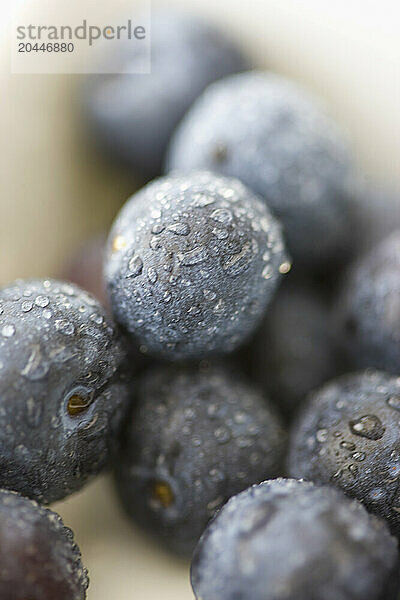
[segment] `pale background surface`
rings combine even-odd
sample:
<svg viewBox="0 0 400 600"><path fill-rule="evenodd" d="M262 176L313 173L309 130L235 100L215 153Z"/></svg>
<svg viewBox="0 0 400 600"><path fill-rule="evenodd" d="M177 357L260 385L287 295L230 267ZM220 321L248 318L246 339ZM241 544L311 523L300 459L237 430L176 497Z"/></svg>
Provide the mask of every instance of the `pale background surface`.
<svg viewBox="0 0 400 600"><path fill-rule="evenodd" d="M0 284L16 277L55 275L67 254L85 237L102 230L111 220L118 206L134 190L134 183L92 154L82 142L76 124L75 88L79 81L78 77L62 76L9 75L6 22L12 0L2 0L2 28L0 42L0 207ZM292 76L324 97L332 113L349 133L361 168L368 174L400 188L400 73L399 12L397 0L251 0L245 4L242 0L181 0L185 7L208 13L225 28L231 30L255 58L256 63ZM191 595L187 567L162 553L154 542L146 539L130 525L120 513L108 481L102 478L77 495L55 507L75 532L91 576L89 600L191 600ZM136 0L112 0L115 5L132 6ZM75 0L77 8L85 4L82 0Z"/></svg>

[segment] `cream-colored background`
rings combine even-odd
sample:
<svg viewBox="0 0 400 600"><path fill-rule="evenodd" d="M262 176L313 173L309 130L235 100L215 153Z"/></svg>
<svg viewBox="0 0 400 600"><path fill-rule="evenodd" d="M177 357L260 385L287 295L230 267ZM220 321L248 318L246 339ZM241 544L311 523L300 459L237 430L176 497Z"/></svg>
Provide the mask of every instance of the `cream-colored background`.
<svg viewBox="0 0 400 600"><path fill-rule="evenodd" d="M7 20L13 0L3 0L1 4L2 20L0 56L0 284L19 276L56 275L65 257L83 239L107 226L119 205L134 188L135 182L95 156L83 141L77 118L76 90L80 81L78 77L60 76L10 75L7 34ZM400 73L399 12L397 0L237 0L180 0L185 7L205 12L236 36L254 57L256 63L292 76L324 97L331 111L351 136L360 166L368 175L400 188ZM187 600L191 598L187 567L164 554L153 541L145 539L120 513L107 478L101 478L85 490L55 507L75 532L91 576L89 600ZM106 0L120 6L131 7L135 0ZM83 10L84 0L71 0L78 10ZM105 0L98 4L100 14Z"/></svg>

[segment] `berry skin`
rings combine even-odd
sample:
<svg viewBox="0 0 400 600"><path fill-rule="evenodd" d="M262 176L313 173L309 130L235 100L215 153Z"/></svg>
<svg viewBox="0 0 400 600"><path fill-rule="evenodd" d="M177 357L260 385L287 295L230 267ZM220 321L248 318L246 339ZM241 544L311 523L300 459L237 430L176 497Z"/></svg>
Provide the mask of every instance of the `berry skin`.
<svg viewBox="0 0 400 600"><path fill-rule="evenodd" d="M398 476L400 472L400 432L399 428L400 406L400 379L381 372L368 372L348 375L332 381L313 394L293 428L290 446L289 471L291 476L309 479L318 483L329 483L341 487L346 494L359 500L371 511L387 520L393 533L398 536L400 532L400 500Z"/></svg>
<svg viewBox="0 0 400 600"><path fill-rule="evenodd" d="M270 208L282 222L290 252L296 265L309 266L326 265L327 261L340 261L349 249L352 231L351 226L352 209L349 197L355 193L356 181L347 147L335 125L322 111L319 105L300 88L285 78L274 74L254 71L228 77L210 86L188 112L172 138L167 157L167 170L209 169L227 176L236 177L265 200Z"/></svg>
<svg viewBox="0 0 400 600"><path fill-rule="evenodd" d="M117 217L109 238L105 267L105 273L111 305L115 317L149 353L173 360L202 358L214 354L231 352L248 338L258 325L278 283L281 273L285 273L291 268L286 255L279 225L262 202L237 180L221 177L208 172L195 172L185 176L175 175L155 180L130 198Z"/></svg>
<svg viewBox="0 0 400 600"><path fill-rule="evenodd" d="M80 488L106 465L123 417L127 411L129 398L124 366L125 353L114 326L96 300L75 286L60 281L19 281L0 290L0 486L17 491L46 504L62 498Z"/></svg>
<svg viewBox="0 0 400 600"><path fill-rule="evenodd" d="M328 487L318 487L303 481L277 479L254 486L229 500L206 529L194 553L191 570L192 587L198 600L387 600L396 598L387 594L392 579L396 577L398 553L396 540L391 537L384 523L368 513L359 503L348 499L339 491Z"/></svg>
<svg viewBox="0 0 400 600"><path fill-rule="evenodd" d="M137 522L155 535L171 550L181 555L189 556L212 515L231 495L244 489L251 484L277 474L284 457L286 436L273 410L259 392L228 371L213 367L205 371L169 366L149 371L140 382L137 397L137 409L127 430L124 444L116 464L116 479L120 497L127 512Z"/></svg>
<svg viewBox="0 0 400 600"><path fill-rule="evenodd" d="M74 541L72 531L65 526L59 515L14 492L4 490L0 490L0 562L1 566L0 587L0 599L5 600L85 600L88 583L87 570L82 566L80 550Z"/></svg>
<svg viewBox="0 0 400 600"><path fill-rule="evenodd" d="M400 227L400 195L392 189L369 184L367 188L356 198L357 230L355 233L357 237L357 254L361 255L380 242L394 231Z"/></svg>
<svg viewBox="0 0 400 600"><path fill-rule="evenodd" d="M93 135L108 153L147 177L153 177L161 173L162 164L168 142L176 126L196 98L208 84L220 78L248 68L247 61L231 40L213 26L193 16L168 10L168 12L153 12L151 22L151 74L124 74L125 69L139 63L143 58L142 53L137 52L137 45L134 52L128 44L123 46L120 55L113 58L120 65L118 74L94 76L88 78L83 94L85 112Z"/></svg>
<svg viewBox="0 0 400 600"><path fill-rule="evenodd" d="M293 417L308 393L325 381L338 374L341 367L329 317L329 311L317 294L310 287L303 285L286 285L287 281L278 291L255 338L252 349L253 355L252 373L280 410L289 418Z"/></svg>
<svg viewBox="0 0 400 600"><path fill-rule="evenodd" d="M392 234L356 263L350 270L342 292L338 299L336 312L339 327L343 333L344 343L356 367L372 367L382 369L400 375L400 228Z"/></svg>

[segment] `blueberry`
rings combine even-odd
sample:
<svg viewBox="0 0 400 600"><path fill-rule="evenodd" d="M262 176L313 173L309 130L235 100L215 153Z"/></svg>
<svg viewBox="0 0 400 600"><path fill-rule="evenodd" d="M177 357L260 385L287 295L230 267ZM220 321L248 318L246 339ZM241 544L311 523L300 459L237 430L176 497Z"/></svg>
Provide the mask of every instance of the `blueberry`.
<svg viewBox="0 0 400 600"><path fill-rule="evenodd" d="M367 371L337 378L312 394L308 404L293 427L290 446L289 471L292 476L306 478L319 483L330 483L341 487L346 494L359 500L371 511L387 520L394 534L400 535L400 500L398 476L400 472L400 432L399 428L400 408L400 379L381 372Z"/></svg>
<svg viewBox="0 0 400 600"><path fill-rule="evenodd" d="M123 73L142 60L142 49L133 51L129 43L121 47L121 53L113 59L120 65L119 74L91 76L87 81L83 94L85 110L92 132L107 152L147 177L151 177L160 174L168 141L176 126L192 103L208 84L220 78L247 68L247 62L241 52L227 36L213 26L192 15L168 10L168 12L156 12L152 14L151 29L151 74L133 74Z"/></svg>
<svg viewBox="0 0 400 600"><path fill-rule="evenodd" d="M125 379L125 353L114 326L96 300L75 286L59 281L19 281L0 290L0 486L46 503L59 499L78 489L104 467L127 408L129 387Z"/></svg>
<svg viewBox="0 0 400 600"><path fill-rule="evenodd" d="M260 321L277 285L281 273L285 273L291 268L286 255L279 225L262 202L237 180L221 177L208 172L194 172L185 176L173 175L155 180L130 198L117 217L110 235L105 267L105 271L111 305L116 319L134 336L142 347L150 353L174 360L179 359L199 358L212 354L230 352L243 342L254 330Z"/></svg>
<svg viewBox="0 0 400 600"><path fill-rule="evenodd" d="M271 73L249 72L227 78L211 85L195 103L183 120L172 139L168 154L167 169L210 169L225 175L237 177L267 201L269 206L283 222L289 248L295 263L313 267L331 261L340 261L351 245L352 196L357 186L347 147L335 125L322 111L317 103L289 80Z"/></svg>
<svg viewBox="0 0 400 600"><path fill-rule="evenodd" d="M349 271L343 290L338 299L336 312L339 327L343 333L344 343L356 367L371 367L383 369L400 375L400 228L357 261Z"/></svg>
<svg viewBox="0 0 400 600"><path fill-rule="evenodd" d="M35 502L10 491L0 490L0 561L1 565L0 588L1 600L85 600L88 583L87 571L82 565L80 551L74 541L72 531L65 527L59 515L41 507Z"/></svg>
<svg viewBox="0 0 400 600"><path fill-rule="evenodd" d="M380 242L391 233L400 227L400 198L399 194L389 188L375 185L369 183L367 188L356 199L357 230L356 234L357 238L357 252L361 254Z"/></svg>
<svg viewBox="0 0 400 600"><path fill-rule="evenodd" d="M324 382L339 373L342 367L339 357L328 307L309 285L293 283L288 280L279 290L274 298L263 322L257 333L251 349L253 357L252 373L282 412L289 418L294 415L309 392Z"/></svg>
<svg viewBox="0 0 400 600"><path fill-rule="evenodd" d="M278 479L255 486L230 499L207 528L197 547L192 561L191 576L193 589L198 600L390 600L385 588L396 575L398 554L396 541L390 535L384 523L371 515L357 502L349 500L340 491L327 487L318 487L302 481Z"/></svg>
<svg viewBox="0 0 400 600"><path fill-rule="evenodd" d="M228 370L212 367L205 370L169 366L148 371L139 384L136 410L128 427L123 447L117 461L116 479L121 500L127 512L141 525L154 534L171 550L182 555L190 555L208 521L219 507L232 495L259 481L278 473L284 455L286 436L273 410L259 392Z"/></svg>

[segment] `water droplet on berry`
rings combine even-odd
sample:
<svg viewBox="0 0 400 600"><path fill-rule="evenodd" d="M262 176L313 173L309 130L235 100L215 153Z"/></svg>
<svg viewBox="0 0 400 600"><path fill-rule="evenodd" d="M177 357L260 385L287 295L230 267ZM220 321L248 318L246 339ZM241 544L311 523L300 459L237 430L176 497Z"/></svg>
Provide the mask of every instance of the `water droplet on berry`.
<svg viewBox="0 0 400 600"><path fill-rule="evenodd" d="M16 330L14 325L10 324L11 325L6 325L2 327L1 333L3 337L8 338L9 338L15 335Z"/></svg>
<svg viewBox="0 0 400 600"><path fill-rule="evenodd" d="M176 234L176 235L183 236L187 236L190 232L190 228L188 224L183 222L179 222L169 225L167 228L167 230Z"/></svg>
<svg viewBox="0 0 400 600"><path fill-rule="evenodd" d="M35 304L40 307L43 308L47 307L49 303L49 298L47 297L48 296L38 295L35 300Z"/></svg>
<svg viewBox="0 0 400 600"><path fill-rule="evenodd" d="M155 224L152 229L152 233L155 235L159 235L161 233L165 230L165 226L162 224Z"/></svg>
<svg viewBox="0 0 400 600"><path fill-rule="evenodd" d="M156 269L153 267L149 267L147 270L147 275L148 279L151 284L155 284L158 278L158 275Z"/></svg>
<svg viewBox="0 0 400 600"><path fill-rule="evenodd" d="M358 466L354 464L350 464L348 467L348 469L353 476L355 477L358 473Z"/></svg>
<svg viewBox="0 0 400 600"><path fill-rule="evenodd" d="M26 313L33 309L33 303L30 301L24 301L21 306L22 311Z"/></svg>
<svg viewBox="0 0 400 600"><path fill-rule="evenodd" d="M273 274L273 269L271 265L269 264L267 264L264 268L262 272L262 277L267 280L271 278Z"/></svg>
<svg viewBox="0 0 400 600"><path fill-rule="evenodd" d="M342 441L340 444L340 448L341 446L342 448L350 451L354 451L356 447L354 443L346 441Z"/></svg>
<svg viewBox="0 0 400 600"><path fill-rule="evenodd" d="M210 218L218 222L226 225L232 222L233 216L231 211L225 208L221 208L215 210L211 213Z"/></svg>
<svg viewBox="0 0 400 600"><path fill-rule="evenodd" d="M183 266L190 266L198 264L206 260L207 258L207 252L204 247L200 246L190 251L183 253L178 253L177 255L180 262Z"/></svg>
<svg viewBox="0 0 400 600"><path fill-rule="evenodd" d="M286 274L290 271L291 267L291 263L287 261L284 261L279 267L279 272L282 274Z"/></svg>
<svg viewBox="0 0 400 600"><path fill-rule="evenodd" d="M75 330L74 326L71 322L64 320L60 319L55 321L55 326L58 331L66 335L71 335L73 334Z"/></svg>
<svg viewBox="0 0 400 600"><path fill-rule="evenodd" d="M233 277L237 276L247 269L251 261L252 257L252 247L250 242L245 242L242 247L240 251L236 254L230 255L229 257L222 261L222 267L227 275Z"/></svg>
<svg viewBox="0 0 400 600"><path fill-rule="evenodd" d="M400 396L392 396L387 400L387 404L392 408L400 411Z"/></svg>
<svg viewBox="0 0 400 600"><path fill-rule="evenodd" d="M326 442L328 438L328 433L327 429L321 429L317 431L316 436L317 441L318 441L322 443Z"/></svg>
<svg viewBox="0 0 400 600"><path fill-rule="evenodd" d="M218 443L223 444L228 442L231 438L231 434L228 428L221 426L214 431L214 434Z"/></svg>
<svg viewBox="0 0 400 600"><path fill-rule="evenodd" d="M127 275L129 277L135 277L139 275L142 271L143 267L143 263L142 259L138 256L135 256L130 259L128 266L129 271Z"/></svg>
<svg viewBox="0 0 400 600"><path fill-rule="evenodd" d="M349 422L349 426L352 433L358 436L368 438L366 439L375 440L382 438L385 431L385 427L382 424L379 418L375 415L364 415L358 419Z"/></svg>

